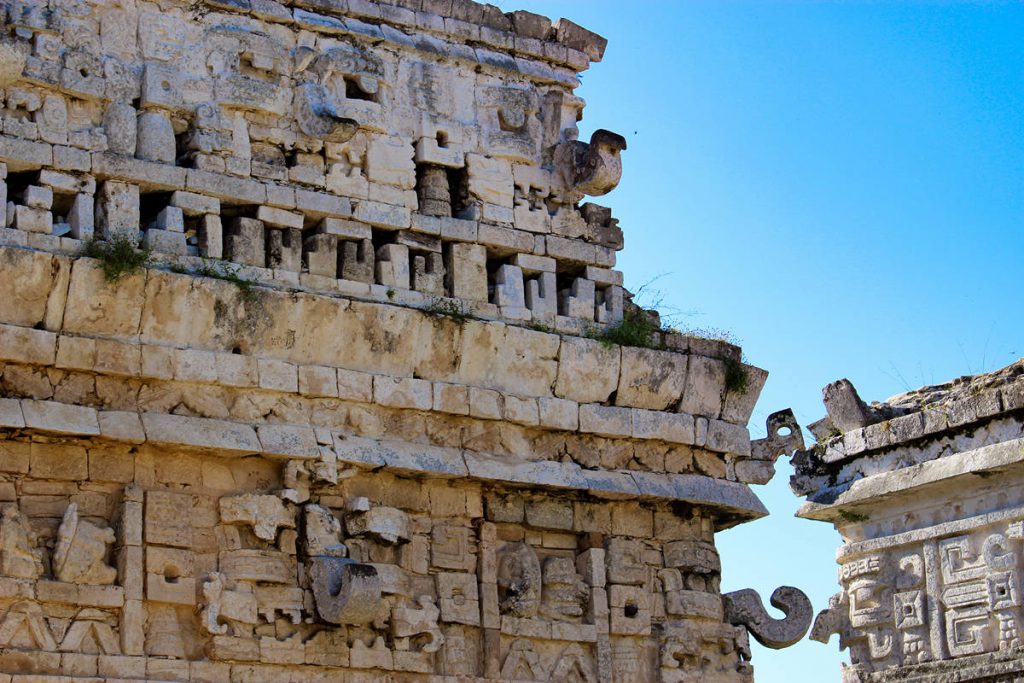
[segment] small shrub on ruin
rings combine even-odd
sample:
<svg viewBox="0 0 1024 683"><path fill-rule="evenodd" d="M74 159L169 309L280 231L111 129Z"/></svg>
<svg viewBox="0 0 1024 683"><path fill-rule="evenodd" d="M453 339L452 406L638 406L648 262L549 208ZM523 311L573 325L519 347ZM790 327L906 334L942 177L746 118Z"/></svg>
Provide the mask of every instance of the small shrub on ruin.
<svg viewBox="0 0 1024 683"><path fill-rule="evenodd" d="M466 321L474 317L475 313L472 307L468 306L462 302L449 299L442 299L438 298L431 301L429 305L423 309L428 315L451 318L461 323Z"/></svg>
<svg viewBox="0 0 1024 683"><path fill-rule="evenodd" d="M584 335L597 340L607 347L615 345L648 348L659 348L657 333L660 332L660 328L644 310L639 308L629 308L625 311L622 319L604 328L589 326L584 330Z"/></svg>
<svg viewBox="0 0 1024 683"><path fill-rule="evenodd" d="M746 367L741 361L734 358L722 358L725 368L725 386L727 394L733 392L742 394L746 391L749 381L749 374Z"/></svg>
<svg viewBox="0 0 1024 683"><path fill-rule="evenodd" d="M239 274L239 267L222 261L214 263L206 261L195 271L196 275L223 280L234 284L239 290L243 301L247 303L255 303L259 298L259 292L254 282L243 278Z"/></svg>
<svg viewBox="0 0 1024 683"><path fill-rule="evenodd" d="M100 263L100 267L108 283L115 283L124 277L140 271L146 266L150 259L151 253L149 249L139 248L129 236L117 234L106 240L90 239L85 243L82 253L84 256L97 259Z"/></svg>

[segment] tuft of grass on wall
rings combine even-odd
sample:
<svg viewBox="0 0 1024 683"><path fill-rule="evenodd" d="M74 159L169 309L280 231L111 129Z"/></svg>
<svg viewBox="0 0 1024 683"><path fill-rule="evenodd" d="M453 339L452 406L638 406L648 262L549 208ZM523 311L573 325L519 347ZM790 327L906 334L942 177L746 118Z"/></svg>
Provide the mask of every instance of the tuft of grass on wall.
<svg viewBox="0 0 1024 683"><path fill-rule="evenodd" d="M655 334L661 330L658 326L641 308L630 308L625 311L622 319L602 329L590 325L585 331L585 335L599 341L607 347L615 345L648 348L659 348Z"/></svg>
<svg viewBox="0 0 1024 683"><path fill-rule="evenodd" d="M117 234L106 240L99 240L95 238L86 241L82 252L84 256L97 259L107 281L112 284L117 282L124 277L140 271L146 266L150 259L151 253L150 249L139 248L131 238L125 235Z"/></svg>
<svg viewBox="0 0 1024 683"><path fill-rule="evenodd" d="M461 323L473 318L475 315L473 308L459 301L438 298L431 301L429 305L422 310L429 315L451 318Z"/></svg>

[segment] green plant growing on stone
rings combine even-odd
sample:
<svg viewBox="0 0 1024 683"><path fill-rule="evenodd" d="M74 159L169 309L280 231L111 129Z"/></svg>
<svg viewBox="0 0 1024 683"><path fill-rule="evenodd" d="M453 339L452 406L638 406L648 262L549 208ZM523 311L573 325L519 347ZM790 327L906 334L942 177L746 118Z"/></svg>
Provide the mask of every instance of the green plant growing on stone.
<svg viewBox="0 0 1024 683"><path fill-rule="evenodd" d="M449 299L443 299L437 298L432 300L428 306L423 309L428 315L451 318L461 323L473 318L475 313L472 307L468 306L461 302Z"/></svg>
<svg viewBox="0 0 1024 683"><path fill-rule="evenodd" d="M741 394L745 392L748 386L749 380L749 374L747 368L741 361L734 358L722 358L725 368L725 386L727 394L733 392Z"/></svg>
<svg viewBox="0 0 1024 683"><path fill-rule="evenodd" d="M386 292L386 296L389 300L393 300L396 294L396 290L392 288L388 288Z"/></svg>
<svg viewBox="0 0 1024 683"><path fill-rule="evenodd" d="M542 322L538 320L533 320L528 325L529 329L540 332L547 333L556 333L555 329L550 325L546 323Z"/></svg>
<svg viewBox="0 0 1024 683"><path fill-rule="evenodd" d="M82 252L84 256L97 259L108 283L115 283L124 277L140 271L146 266L150 259L151 253L149 249L139 248L131 238L125 235L117 234L107 240L89 239L85 244Z"/></svg>
<svg viewBox="0 0 1024 683"><path fill-rule="evenodd" d="M661 330L656 323L640 308L630 308L625 311L622 319L603 328L591 325L587 326L584 331L585 336L595 339L608 348L614 345L647 348L659 348L654 334Z"/></svg>
<svg viewBox="0 0 1024 683"><path fill-rule="evenodd" d="M196 275L223 280L234 284L239 290L243 301L247 303L255 303L259 298L259 292L254 282L243 278L239 274L239 267L223 262L213 263L206 261L195 271Z"/></svg>
<svg viewBox="0 0 1024 683"><path fill-rule="evenodd" d="M712 327L684 327L681 329L671 328L673 332L686 336L715 341L721 341L736 346L741 346L740 341L731 331Z"/></svg>

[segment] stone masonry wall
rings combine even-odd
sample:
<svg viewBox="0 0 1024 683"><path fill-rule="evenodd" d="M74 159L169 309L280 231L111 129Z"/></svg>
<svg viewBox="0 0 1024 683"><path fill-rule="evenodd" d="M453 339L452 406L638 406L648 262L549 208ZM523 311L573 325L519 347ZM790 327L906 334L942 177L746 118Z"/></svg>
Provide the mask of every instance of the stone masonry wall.
<svg viewBox="0 0 1024 683"><path fill-rule="evenodd" d="M1024 681L1024 640L1020 637L1024 603L1021 580L1024 563L1024 360L1001 370L899 395L881 404L865 405L849 382L843 379L824 389L829 416L812 426L820 443L795 457L794 491L809 498L799 515L833 523L844 539L837 554L841 591L818 617L810 637L826 643L833 632L839 635L839 646L850 650L851 666L844 669L844 681L972 681L992 683Z"/></svg>
<svg viewBox="0 0 1024 683"><path fill-rule="evenodd" d="M800 592L783 586L771 598L788 616L772 619L752 590L721 595L714 533L767 514L748 484L768 482L776 457L798 444L777 435L752 443L746 425L768 373L742 362L739 347L657 331L641 349L597 341L599 331L635 314L613 265L623 237L609 209L582 200L609 192L619 181L624 138L604 130L578 142L578 74L602 56L605 40L572 23L460 0L198 1L89 3L17 0L6 4L0 50L0 402L0 681L141 680L232 682L532 680L738 683L752 679L748 633L774 648L796 642L809 626L810 605Z"/></svg>

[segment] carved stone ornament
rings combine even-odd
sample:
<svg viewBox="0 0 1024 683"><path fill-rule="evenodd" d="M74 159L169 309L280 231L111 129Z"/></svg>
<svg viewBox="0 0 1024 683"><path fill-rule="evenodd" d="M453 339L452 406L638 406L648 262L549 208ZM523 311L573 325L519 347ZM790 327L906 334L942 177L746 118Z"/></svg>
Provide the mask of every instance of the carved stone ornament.
<svg viewBox="0 0 1024 683"><path fill-rule="evenodd" d="M55 577L61 582L108 585L113 583L117 576L117 570L106 564L107 546L115 541L114 530L107 528L100 528L79 517L77 503L72 503L68 506L58 531L58 540L53 557L53 568Z"/></svg>
<svg viewBox="0 0 1024 683"><path fill-rule="evenodd" d="M722 595L726 621L737 626L743 626L764 646L775 649L781 649L794 644L802 638L810 626L813 613L811 603L805 594L797 588L782 586L774 591L770 599L771 604L785 613L785 618L777 619L770 616L765 609L758 593L751 588Z"/></svg>
<svg viewBox="0 0 1024 683"><path fill-rule="evenodd" d="M379 612L382 590L380 578L374 566L356 563L352 559L332 557L314 557L310 560L309 573L318 615L327 622L337 624L366 624L374 621Z"/></svg>

